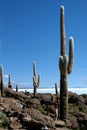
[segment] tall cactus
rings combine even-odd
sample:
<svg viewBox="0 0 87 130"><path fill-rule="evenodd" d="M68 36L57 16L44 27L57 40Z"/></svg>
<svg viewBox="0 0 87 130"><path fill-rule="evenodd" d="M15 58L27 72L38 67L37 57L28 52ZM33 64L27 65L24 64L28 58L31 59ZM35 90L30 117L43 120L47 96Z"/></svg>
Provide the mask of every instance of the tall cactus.
<svg viewBox="0 0 87 130"><path fill-rule="evenodd" d="M64 8L65 7L61 6L60 11L60 48L61 46L60 51L59 65L60 73L60 119L65 120L67 119L68 115L68 94L67 75L71 73L73 65L74 59L74 41L72 37L69 38L69 59L68 56L66 54L66 37L65 32L64 17Z"/></svg>
<svg viewBox="0 0 87 130"><path fill-rule="evenodd" d="M3 67L4 66L0 65L0 85L1 97L5 96L4 95L4 86L3 73Z"/></svg>
<svg viewBox="0 0 87 130"><path fill-rule="evenodd" d="M16 83L16 92L18 92L18 85Z"/></svg>
<svg viewBox="0 0 87 130"><path fill-rule="evenodd" d="M12 86L11 77L9 73L8 84L8 88L12 89Z"/></svg>
<svg viewBox="0 0 87 130"><path fill-rule="evenodd" d="M37 81L36 70L36 65L34 61L33 64L33 74L34 74L33 78L33 82L34 90L33 95L35 98L37 91L38 86L39 88L40 82L40 75L38 75L38 79Z"/></svg>
<svg viewBox="0 0 87 130"><path fill-rule="evenodd" d="M58 97L58 87L56 82L55 84L55 89L56 97Z"/></svg>

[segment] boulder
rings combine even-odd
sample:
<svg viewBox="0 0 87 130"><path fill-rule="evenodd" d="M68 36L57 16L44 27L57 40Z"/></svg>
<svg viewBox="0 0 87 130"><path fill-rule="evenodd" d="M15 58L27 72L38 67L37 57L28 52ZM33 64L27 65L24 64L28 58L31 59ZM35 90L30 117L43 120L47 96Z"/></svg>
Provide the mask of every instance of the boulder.
<svg viewBox="0 0 87 130"><path fill-rule="evenodd" d="M39 109L41 106L40 100L35 98L31 98L33 99L29 99L26 103L27 107L32 107L36 109Z"/></svg>
<svg viewBox="0 0 87 130"><path fill-rule="evenodd" d="M22 128L22 126L17 117L10 117L10 129L14 130L18 130Z"/></svg>
<svg viewBox="0 0 87 130"><path fill-rule="evenodd" d="M25 102L25 100L27 100L31 97L26 95L22 92L17 92L9 88L4 88L5 96L8 97L9 97L20 100L20 101Z"/></svg>
<svg viewBox="0 0 87 130"><path fill-rule="evenodd" d="M26 123L27 128L30 129L40 130L42 127L47 126L50 128L55 127L54 121L53 118L52 118L49 116L48 116L41 114L41 112L40 111L33 108L26 108L25 110L24 108L24 113L27 113L27 118L25 117L26 115L25 114L21 114L23 115L23 119L22 117L23 121L22 121L25 125ZM26 119L28 120L25 120Z"/></svg>
<svg viewBox="0 0 87 130"><path fill-rule="evenodd" d="M65 122L61 120L56 120L55 123L55 127L65 127Z"/></svg>
<svg viewBox="0 0 87 130"><path fill-rule="evenodd" d="M80 96L75 93L69 92L69 101L68 99L69 103L73 103L77 105L80 105L85 103L85 99L81 96Z"/></svg>

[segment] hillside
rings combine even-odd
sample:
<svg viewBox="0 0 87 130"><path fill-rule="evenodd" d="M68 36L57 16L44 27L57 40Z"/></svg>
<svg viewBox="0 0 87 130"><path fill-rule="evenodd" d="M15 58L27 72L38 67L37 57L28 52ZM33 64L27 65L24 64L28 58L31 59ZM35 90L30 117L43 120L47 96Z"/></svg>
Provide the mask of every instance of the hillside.
<svg viewBox="0 0 87 130"><path fill-rule="evenodd" d="M36 98L33 98L32 94L28 93L30 92L23 93L25 92L16 92L10 89L6 88L4 88L4 93L5 91L4 97L1 97L0 100L0 128L10 130L8 129L16 130L14 129L29 130L40 130L45 127L49 128L49 130L54 130L54 129L58 130L62 130L62 129L66 130L70 129L75 130L86 130L87 128L87 96L85 95L80 96L71 92L69 92L69 106L68 119L65 121L61 121L60 119L56 121L55 120L55 109L54 107L55 95L49 94L37 94Z"/></svg>

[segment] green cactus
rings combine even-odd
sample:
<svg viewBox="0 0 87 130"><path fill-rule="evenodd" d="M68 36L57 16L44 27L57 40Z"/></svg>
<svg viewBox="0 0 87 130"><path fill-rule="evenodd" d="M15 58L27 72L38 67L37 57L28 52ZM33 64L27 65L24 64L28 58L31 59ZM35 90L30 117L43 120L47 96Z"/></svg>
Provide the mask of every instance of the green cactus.
<svg viewBox="0 0 87 130"><path fill-rule="evenodd" d="M11 77L9 73L8 84L8 88L12 89L12 86Z"/></svg>
<svg viewBox="0 0 87 130"><path fill-rule="evenodd" d="M18 92L18 85L16 83L16 92Z"/></svg>
<svg viewBox="0 0 87 130"><path fill-rule="evenodd" d="M60 47L61 45L60 52L59 64L60 74L60 119L65 120L67 119L68 115L68 94L67 75L71 73L73 65L74 59L74 41L72 37L69 38L69 60L68 57L66 54L66 39L65 32L64 17L64 8L65 7L61 6L60 11Z"/></svg>
<svg viewBox="0 0 87 130"><path fill-rule="evenodd" d="M58 87L56 82L55 84L55 89L56 97L58 97Z"/></svg>
<svg viewBox="0 0 87 130"><path fill-rule="evenodd" d="M0 65L0 85L1 97L4 97L4 86L3 73L3 67L4 66Z"/></svg>
<svg viewBox="0 0 87 130"><path fill-rule="evenodd" d="M37 81L36 72L36 65L34 61L33 64L33 72L34 74L33 79L33 83L34 89L33 96L35 97L37 93L37 88L39 87L40 83L40 75L38 75L38 79Z"/></svg>

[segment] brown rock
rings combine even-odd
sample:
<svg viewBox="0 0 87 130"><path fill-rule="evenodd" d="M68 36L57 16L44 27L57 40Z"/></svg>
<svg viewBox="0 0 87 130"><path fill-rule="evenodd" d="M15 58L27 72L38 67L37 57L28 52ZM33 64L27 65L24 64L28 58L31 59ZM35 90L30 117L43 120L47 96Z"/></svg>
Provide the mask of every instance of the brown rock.
<svg viewBox="0 0 87 130"><path fill-rule="evenodd" d="M69 103L73 103L77 105L80 105L85 103L85 99L81 96L80 96L75 93L69 92Z"/></svg>
<svg viewBox="0 0 87 130"><path fill-rule="evenodd" d="M28 117L28 115L29 115L31 119L28 121L27 119L26 125L27 125L29 129L33 129L37 130L35 129L40 130L38 129L44 127L42 126L54 127L55 126L53 118L52 118L49 116L48 116L41 114L42 113L38 110L32 108L30 109L31 108L26 108L24 111L24 113L26 112ZM24 115L23 113L23 117ZM34 127L33 125L34 123ZM26 117L24 117L24 118L25 118Z"/></svg>
<svg viewBox="0 0 87 130"><path fill-rule="evenodd" d="M10 128L14 130L18 130L18 129L22 128L22 126L17 117L10 117Z"/></svg>
<svg viewBox="0 0 87 130"><path fill-rule="evenodd" d="M4 88L4 90L6 97L9 97L17 99L23 102L26 100L30 98L31 97L26 95L22 92L17 92L9 88Z"/></svg>
<svg viewBox="0 0 87 130"><path fill-rule="evenodd" d="M55 126L58 127L64 127L65 126L65 122L61 120L56 120L55 122Z"/></svg>
<svg viewBox="0 0 87 130"><path fill-rule="evenodd" d="M31 99L30 99L26 102L27 106L28 107L32 107L36 109L39 109L41 107L40 100L35 98Z"/></svg>

